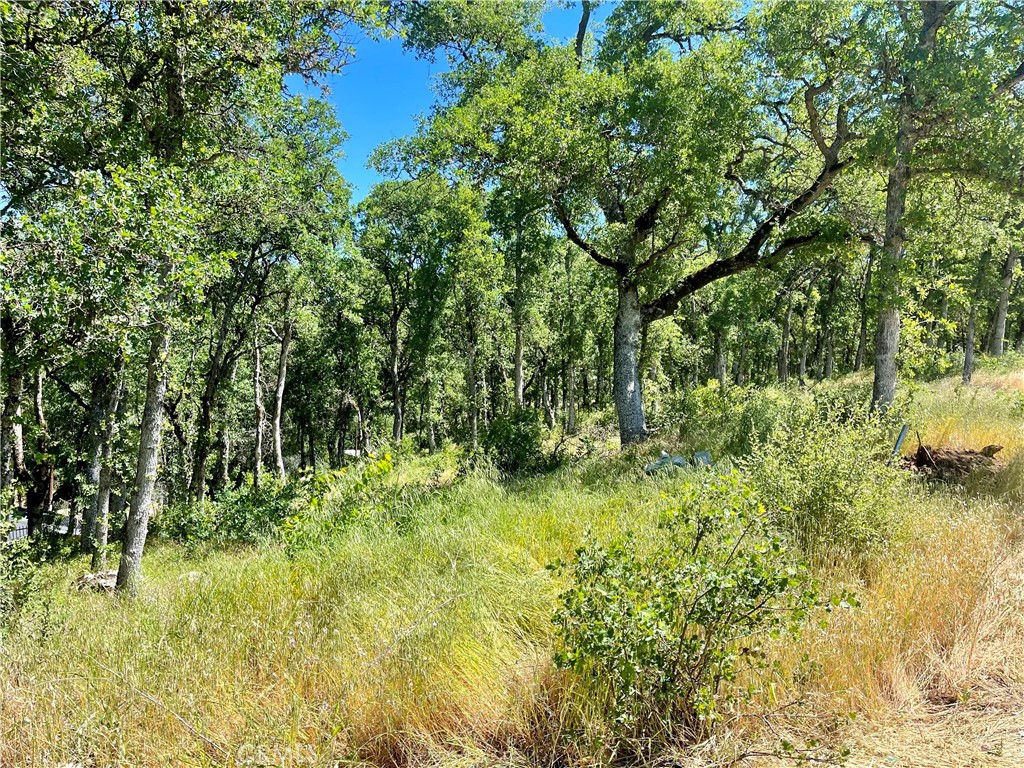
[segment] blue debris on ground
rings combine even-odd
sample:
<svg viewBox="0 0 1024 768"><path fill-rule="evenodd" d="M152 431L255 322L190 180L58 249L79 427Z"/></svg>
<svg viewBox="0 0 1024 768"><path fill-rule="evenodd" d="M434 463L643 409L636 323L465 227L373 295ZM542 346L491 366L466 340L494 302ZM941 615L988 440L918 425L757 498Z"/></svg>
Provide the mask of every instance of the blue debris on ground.
<svg viewBox="0 0 1024 768"><path fill-rule="evenodd" d="M645 473L652 474L662 471L699 467L708 467L712 465L712 459L710 451L698 451L691 458L681 455L671 455L663 450L659 459L644 466Z"/></svg>

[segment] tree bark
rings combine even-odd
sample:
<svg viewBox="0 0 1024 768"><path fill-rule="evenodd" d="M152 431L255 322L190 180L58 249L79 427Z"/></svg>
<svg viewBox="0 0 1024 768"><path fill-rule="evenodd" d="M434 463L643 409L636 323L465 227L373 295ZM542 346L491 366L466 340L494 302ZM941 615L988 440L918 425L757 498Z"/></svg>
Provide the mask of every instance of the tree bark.
<svg viewBox="0 0 1024 768"><path fill-rule="evenodd" d="M3 327L4 361L7 371L3 411L0 417L0 429L3 439L0 451L0 490L4 490L23 481L26 473L22 413L24 390L24 374L19 361L15 359L14 351L17 345L18 335L15 331L13 321L8 314L3 314Z"/></svg>
<svg viewBox="0 0 1024 768"><path fill-rule="evenodd" d="M264 433L266 414L262 394L262 365L260 341L257 331L254 335L254 347L253 382L255 421L253 482L255 490L259 491L262 481L262 464Z"/></svg>
<svg viewBox="0 0 1024 768"><path fill-rule="evenodd" d="M619 426L620 442L623 447L645 440L648 436L642 399L639 363L640 339L645 323L637 286L621 280L618 290L618 303L613 335L613 394Z"/></svg>
<svg viewBox="0 0 1024 768"><path fill-rule="evenodd" d="M113 473L112 464L113 445L117 437L118 424L123 411L123 395L125 383L124 370L124 362L122 358L106 408L106 417L103 427L103 435L100 467L95 500L93 506L93 528L89 535L92 541L91 550L92 555L91 568L94 572L106 569L110 505Z"/></svg>
<svg viewBox="0 0 1024 768"><path fill-rule="evenodd" d="M886 192L883 283L876 329L875 365L872 398L872 407L884 410L894 400L897 376L896 355L899 347L900 319L899 314L900 270L905 250L904 216L911 175L911 161L920 135L916 119L917 97L913 71L903 73L904 86L898 109L895 160L889 171ZM934 50L939 29L956 5L947 3L922 3L922 24L912 56L917 62L923 62L930 58Z"/></svg>
<svg viewBox="0 0 1024 768"><path fill-rule="evenodd" d="M524 370L523 366L524 350L524 336L522 326L517 323L515 330L514 373L515 402L518 409L524 408Z"/></svg>
<svg viewBox="0 0 1024 768"><path fill-rule="evenodd" d="M890 307L880 311L877 321L875 339L875 372L872 398L874 407L884 409L894 401L897 376L896 356L900 332L900 317L898 309Z"/></svg>
<svg viewBox="0 0 1024 768"><path fill-rule="evenodd" d="M147 381L145 405L139 432L139 448L135 482L135 491L126 525L125 538L116 583L117 592L126 593L132 596L136 595L141 568L141 560L148 530L148 524L152 509L158 470L160 444L163 421L163 409L167 386L166 360L169 348L169 329L164 321L158 321L157 328L151 340L147 364Z"/></svg>
<svg viewBox="0 0 1024 768"><path fill-rule="evenodd" d="M275 391L272 430L272 436L274 447L276 470L279 478L283 483L287 477L283 453L282 421L283 403L287 372L287 361L292 339L293 323L288 317L290 310L290 297L286 300L284 311L286 319L282 333L276 386Z"/></svg>
<svg viewBox="0 0 1024 768"><path fill-rule="evenodd" d="M89 554L93 551L94 543L99 481L103 459L103 449L106 438L106 422L113 416L109 410L111 399L111 389L116 386L116 381L111 382L105 372L91 378L92 401L89 412L88 426L89 442L89 458L86 474L86 491L93 496L84 511L81 531L80 550L81 554Z"/></svg>
<svg viewBox="0 0 1024 768"><path fill-rule="evenodd" d="M1010 290L1012 285L1017 256L1016 250L1011 248L1008 252L1003 271L1001 288L993 325L993 331L989 353L998 357L1004 353L1007 317L1009 304Z"/></svg>
<svg viewBox="0 0 1024 768"><path fill-rule="evenodd" d="M861 292L858 303L859 307L859 326L857 350L853 368L856 373L862 370L866 359L868 328L868 303L870 295L872 275L874 263L874 247L869 249L867 265Z"/></svg>
<svg viewBox="0 0 1024 768"><path fill-rule="evenodd" d="M52 512L55 478L54 460L50 452L50 436L47 422L45 417L43 392L44 370L40 367L35 374L34 411L38 434L37 443L31 470L26 473L27 484L26 503L28 518L28 532L31 537L41 530L41 525L45 517ZM73 521L69 519L69 526L73 526Z"/></svg>
<svg viewBox="0 0 1024 768"><path fill-rule="evenodd" d="M724 337L724 333L721 329L717 329L714 334L714 373L719 385L719 390L724 391L727 385L727 360Z"/></svg>
<svg viewBox="0 0 1024 768"><path fill-rule="evenodd" d="M469 403L469 410L468 415L472 448L475 450L478 446L478 427L479 415L477 371L477 329L472 319L467 319L466 368L467 388Z"/></svg>
<svg viewBox="0 0 1024 768"><path fill-rule="evenodd" d="M962 384L971 384L973 370L977 312L977 303L972 301L970 308L968 322L965 335L965 351L964 362L962 372Z"/></svg>
<svg viewBox="0 0 1024 768"><path fill-rule="evenodd" d="M809 337L807 327L807 313L809 309L805 302L801 315L801 340L800 357L798 365L798 378L801 384L804 382L806 376L808 352L808 346Z"/></svg>
<svg viewBox="0 0 1024 768"><path fill-rule="evenodd" d="M780 384L784 384L788 382L789 366L789 357L791 326L793 307L793 300L790 296L783 319L782 328L782 337L777 359L777 368L778 380Z"/></svg>
<svg viewBox="0 0 1024 768"><path fill-rule="evenodd" d="M905 251L905 235L903 222L910 177L910 158L916 141L909 123L906 119L900 129L897 141L896 162L890 171L887 185L885 251L887 264L886 275L887 284L881 299L879 312L876 323L874 378L872 396L872 407L885 409L894 401L897 378L896 355L899 347L900 319L897 303L899 290L898 286L900 265Z"/></svg>
<svg viewBox="0 0 1024 768"><path fill-rule="evenodd" d="M970 306L968 323L965 336L965 354L962 375L962 384L969 384L972 380L975 351L975 343L978 309L984 295L985 279L988 264L991 258L992 243L982 251L978 261L977 271L974 278Z"/></svg>

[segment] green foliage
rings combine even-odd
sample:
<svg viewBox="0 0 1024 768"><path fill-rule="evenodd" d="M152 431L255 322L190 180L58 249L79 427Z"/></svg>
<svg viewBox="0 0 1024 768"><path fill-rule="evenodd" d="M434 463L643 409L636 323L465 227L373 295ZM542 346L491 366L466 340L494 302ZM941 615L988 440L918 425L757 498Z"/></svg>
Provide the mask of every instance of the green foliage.
<svg viewBox="0 0 1024 768"><path fill-rule="evenodd" d="M810 556L818 557L841 553L866 554L897 535L900 529L899 498L900 472L887 464L895 438L892 414L887 418L869 414L864 406L852 410L835 391L836 401L790 408L771 432L757 442L749 458L743 464L757 490L759 498L771 509L775 525L789 536Z"/></svg>
<svg viewBox="0 0 1024 768"><path fill-rule="evenodd" d="M297 500L307 500L300 481L285 483L267 481L257 490L251 485L228 492L216 501L207 501L201 504L184 504L171 506L161 513L158 520L159 529L164 536L183 543L195 543L211 541L252 544L271 539Z"/></svg>
<svg viewBox="0 0 1024 768"><path fill-rule="evenodd" d="M722 389L715 380L705 385L687 390L666 408L665 421L678 426L679 435L693 450L710 450L714 456L727 455L739 456L748 454L756 443L770 432L782 411L791 406L792 397L779 389L731 386Z"/></svg>
<svg viewBox="0 0 1024 768"><path fill-rule="evenodd" d="M13 522L0 520L0 629L14 617L33 591L33 577L38 573L30 555L30 543L28 539L7 541L8 534L13 527Z"/></svg>
<svg viewBox="0 0 1024 768"><path fill-rule="evenodd" d="M287 551L293 555L299 551L326 544L338 536L357 520L372 519L386 515L386 496L383 492L383 485L395 466L389 453L346 468L325 473L308 473L297 480L307 502L281 522L280 533Z"/></svg>
<svg viewBox="0 0 1024 768"><path fill-rule="evenodd" d="M529 408L521 408L499 417L489 424L482 438L482 447L486 455L492 460L499 471L506 475L516 475L536 469L543 463L541 414L536 410Z"/></svg>
<svg viewBox="0 0 1024 768"><path fill-rule="evenodd" d="M598 697L612 734L644 751L675 737L694 739L704 736L735 692L722 684L735 680L739 670L762 664L761 644L766 638L796 631L816 600L805 568L792 558L779 537L772 532L769 518L750 487L736 473L721 477L708 477L683 487L671 509L663 516L658 538L649 548L629 537L607 546L591 543L580 548L571 567L572 585L561 596L555 620L557 636L556 665L575 671L583 685Z"/></svg>

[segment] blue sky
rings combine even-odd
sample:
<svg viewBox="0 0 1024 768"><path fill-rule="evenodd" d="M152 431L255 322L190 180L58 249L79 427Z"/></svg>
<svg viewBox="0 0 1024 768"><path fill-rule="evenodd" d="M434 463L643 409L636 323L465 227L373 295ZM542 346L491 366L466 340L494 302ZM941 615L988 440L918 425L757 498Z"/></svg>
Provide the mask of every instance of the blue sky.
<svg viewBox="0 0 1024 768"><path fill-rule="evenodd" d="M400 39L378 41L362 38L355 42L356 56L340 75L328 79L330 91L328 99L334 106L338 117L349 138L344 147L346 157L339 165L342 174L353 186L352 204L359 203L380 176L365 165L370 154L380 143L415 132L417 116L428 113L435 99L432 79L446 68L443 60L432 63L403 52ZM578 3L569 8L555 8L544 14L545 31L553 38L568 39L575 36L580 14ZM610 8L600 5L593 18L604 18Z"/></svg>

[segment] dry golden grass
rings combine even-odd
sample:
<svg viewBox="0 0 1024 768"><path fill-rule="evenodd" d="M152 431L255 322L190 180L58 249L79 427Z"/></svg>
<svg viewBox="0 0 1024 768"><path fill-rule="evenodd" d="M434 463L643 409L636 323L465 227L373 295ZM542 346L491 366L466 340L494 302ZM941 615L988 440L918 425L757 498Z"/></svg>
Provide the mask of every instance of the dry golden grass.
<svg viewBox="0 0 1024 768"><path fill-rule="evenodd" d="M420 501L410 530L356 527L331 546L289 558L277 547L190 554L167 544L148 552L142 599L130 604L68 589L85 564L75 561L48 565L39 598L16 629L0 639L0 766L116 766L541 765L597 765L608 753L579 733L590 721L569 677L552 670L550 618L561 582L544 566L571 554L588 530L605 537L626 529L655 532L652 500L671 481L640 478L632 455L600 460L511 487L474 477ZM836 612L822 628L808 628L798 643L779 643L772 651L777 670L753 702L736 711L710 743L665 757L679 765L724 765L740 754L776 751L782 736L798 746L814 737L816 757L849 744L853 766L1019 766L1024 692L1024 557L1017 543L1024 454L1012 376L1000 375L964 393L947 381L918 395L918 417L926 442L971 446L998 441L1016 455L994 484L968 490L909 488L903 499L911 522L901 545L865 563L834 564L821 578L828 589L854 588L861 607ZM394 482L429 482L436 468L400 465ZM751 758L744 764L775 764L773 757ZM452 470L446 464L438 476L444 486Z"/></svg>

